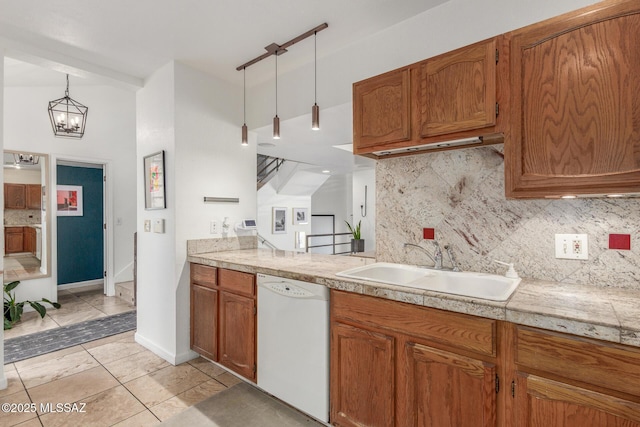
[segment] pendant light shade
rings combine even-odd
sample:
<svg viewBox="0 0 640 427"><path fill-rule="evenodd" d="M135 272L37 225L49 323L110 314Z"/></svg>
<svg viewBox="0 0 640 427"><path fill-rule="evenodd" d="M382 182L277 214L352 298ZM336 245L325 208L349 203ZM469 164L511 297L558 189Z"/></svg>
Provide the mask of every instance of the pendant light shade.
<svg viewBox="0 0 640 427"><path fill-rule="evenodd" d="M80 103L69 97L69 76L67 73L66 78L66 88L64 97L49 102L48 108L49 116L55 136L63 137L82 138L84 134L88 108Z"/></svg>
<svg viewBox="0 0 640 427"><path fill-rule="evenodd" d="M243 83L243 102L244 120L241 133L241 143L244 147L248 145L248 129L246 123L246 67L244 68Z"/></svg>
<svg viewBox="0 0 640 427"><path fill-rule="evenodd" d="M280 139L280 120L277 113L278 107L278 66L277 68L278 61L278 57L279 53L276 49L274 56L275 56L275 110L276 114L273 120L273 139Z"/></svg>
<svg viewBox="0 0 640 427"><path fill-rule="evenodd" d="M312 107L312 130L319 130L320 128L319 106L317 104L317 42L316 44L317 36L317 32L314 32L314 104Z"/></svg>

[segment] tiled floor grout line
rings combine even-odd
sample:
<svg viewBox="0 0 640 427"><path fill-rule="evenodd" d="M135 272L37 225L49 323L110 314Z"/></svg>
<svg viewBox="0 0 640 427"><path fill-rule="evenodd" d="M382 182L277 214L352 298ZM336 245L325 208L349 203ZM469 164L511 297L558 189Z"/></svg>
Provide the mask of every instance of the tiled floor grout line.
<svg viewBox="0 0 640 427"><path fill-rule="evenodd" d="M145 404L126 387L125 383L123 383L103 364L91 353L83 347L83 350L87 352L94 360L118 382L118 385L113 387L114 388L121 386L135 399L144 407L146 411L148 411L160 422L162 422ZM117 422L116 424L138 415L145 411L141 411L125 419ZM83 399L87 399L92 396L87 397ZM115 361L120 360L119 358ZM126 355L123 359L127 357Z"/></svg>

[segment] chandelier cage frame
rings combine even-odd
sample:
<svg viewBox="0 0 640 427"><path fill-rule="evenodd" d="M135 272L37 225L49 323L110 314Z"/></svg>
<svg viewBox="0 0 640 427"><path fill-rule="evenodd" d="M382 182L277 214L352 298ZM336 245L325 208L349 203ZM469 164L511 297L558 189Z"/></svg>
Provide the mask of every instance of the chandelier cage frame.
<svg viewBox="0 0 640 427"><path fill-rule="evenodd" d="M84 134L85 130L88 107L73 99L69 95L69 77L67 73L67 84L64 97L54 100L49 102L48 107L49 116L55 137L82 138Z"/></svg>

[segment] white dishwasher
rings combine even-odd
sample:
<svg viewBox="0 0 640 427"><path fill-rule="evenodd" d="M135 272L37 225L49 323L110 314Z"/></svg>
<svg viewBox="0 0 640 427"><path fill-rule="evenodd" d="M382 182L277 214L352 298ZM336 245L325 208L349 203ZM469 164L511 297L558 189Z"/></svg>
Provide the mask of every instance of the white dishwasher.
<svg viewBox="0 0 640 427"><path fill-rule="evenodd" d="M327 423L329 419L329 291L325 286L262 274L258 274L257 317L257 385L265 391L319 420Z"/></svg>

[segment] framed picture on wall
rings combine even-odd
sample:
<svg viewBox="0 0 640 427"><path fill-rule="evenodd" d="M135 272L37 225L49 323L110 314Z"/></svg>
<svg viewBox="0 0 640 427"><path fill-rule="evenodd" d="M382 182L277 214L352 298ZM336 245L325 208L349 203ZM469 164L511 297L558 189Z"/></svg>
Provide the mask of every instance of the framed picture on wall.
<svg viewBox="0 0 640 427"><path fill-rule="evenodd" d="M166 209L165 177L164 154L164 150L144 157L144 163L143 167L144 173L144 178L145 210Z"/></svg>
<svg viewBox="0 0 640 427"><path fill-rule="evenodd" d="M293 225L301 225L308 224L309 220L308 219L308 208L293 208Z"/></svg>
<svg viewBox="0 0 640 427"><path fill-rule="evenodd" d="M287 208L273 207L272 224L272 234L286 234L286 214Z"/></svg>
<svg viewBox="0 0 640 427"><path fill-rule="evenodd" d="M83 216L83 186L62 185L58 185L56 189L56 196L57 216Z"/></svg>

